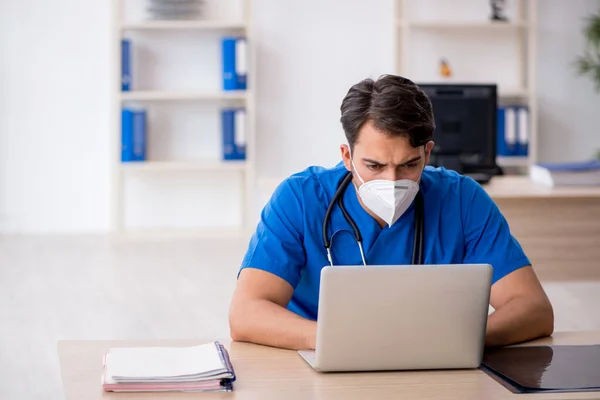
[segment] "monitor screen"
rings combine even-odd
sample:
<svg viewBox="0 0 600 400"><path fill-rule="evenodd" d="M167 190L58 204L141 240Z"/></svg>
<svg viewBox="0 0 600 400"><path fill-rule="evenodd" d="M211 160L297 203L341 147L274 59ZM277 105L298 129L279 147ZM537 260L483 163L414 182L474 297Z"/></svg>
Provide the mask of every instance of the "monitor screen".
<svg viewBox="0 0 600 400"><path fill-rule="evenodd" d="M493 171L497 169L496 159L497 101L497 86L493 84L443 84L418 84L431 99L436 127L433 140L435 144L430 159L430 165L443 167L462 173L485 171Z"/></svg>

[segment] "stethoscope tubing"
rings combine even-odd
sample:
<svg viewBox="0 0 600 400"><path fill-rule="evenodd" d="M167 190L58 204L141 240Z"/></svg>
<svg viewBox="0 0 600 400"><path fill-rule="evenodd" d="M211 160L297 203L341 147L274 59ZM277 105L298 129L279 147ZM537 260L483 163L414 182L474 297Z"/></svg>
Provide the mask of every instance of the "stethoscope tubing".
<svg viewBox="0 0 600 400"><path fill-rule="evenodd" d="M352 179L352 175L349 171L340 183L333 198L327 208L322 227L322 231L323 243L327 253L327 258L331 266L333 266L333 261L331 253L331 240L327 232L332 211L335 205L337 204L347 222L351 226L361 254L363 265L367 265L362 242L362 236L358 227L353 219L347 211L342 200L342 195ZM412 265L419 265L423 264L423 255L424 249L423 245L424 239L424 203L421 191L419 191L415 199L415 228L413 242Z"/></svg>

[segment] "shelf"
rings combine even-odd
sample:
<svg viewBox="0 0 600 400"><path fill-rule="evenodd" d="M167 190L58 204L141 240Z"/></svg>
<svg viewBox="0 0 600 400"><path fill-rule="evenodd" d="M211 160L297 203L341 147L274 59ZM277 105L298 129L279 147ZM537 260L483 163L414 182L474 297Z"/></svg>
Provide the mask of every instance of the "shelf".
<svg viewBox="0 0 600 400"><path fill-rule="evenodd" d="M472 22L466 21L412 21L407 23L403 21L398 21L397 24L400 27L407 27L411 29L445 30L513 30L526 28L528 25L523 22L500 22L484 21L480 22L474 21Z"/></svg>
<svg viewBox="0 0 600 400"><path fill-rule="evenodd" d="M497 156L496 159L497 164L501 167L526 167L530 165L530 159L526 156L512 156L508 157L504 156Z"/></svg>
<svg viewBox="0 0 600 400"><path fill-rule="evenodd" d="M529 94L526 88L514 88L504 89L500 88L498 94L499 97L504 98L525 98L529 96Z"/></svg>
<svg viewBox="0 0 600 400"><path fill-rule="evenodd" d="M527 98L529 95L527 88L510 88L504 89L501 87L497 87L498 93L498 98L509 99L520 99ZM424 84L438 84L442 85L446 84L450 85L473 84L475 85L480 83L483 84L489 84L493 82L471 82L467 80L461 80L454 78L446 80L434 80L430 81L424 80L417 83Z"/></svg>
<svg viewBox="0 0 600 400"><path fill-rule="evenodd" d="M210 172L229 171L244 171L247 169L247 165L246 161L220 161L191 162L163 161L129 162L125 162L120 164L121 171L140 171L144 172L165 171L172 171L176 172L185 171Z"/></svg>
<svg viewBox="0 0 600 400"><path fill-rule="evenodd" d="M247 91L213 92L196 92L174 91L131 91L129 92L121 92L121 101L156 101L201 100L245 100L247 97Z"/></svg>
<svg viewBox="0 0 600 400"><path fill-rule="evenodd" d="M223 21L203 21L181 20L154 20L131 23L126 23L121 26L121 31L136 30L213 30L243 30L247 27L243 22Z"/></svg>

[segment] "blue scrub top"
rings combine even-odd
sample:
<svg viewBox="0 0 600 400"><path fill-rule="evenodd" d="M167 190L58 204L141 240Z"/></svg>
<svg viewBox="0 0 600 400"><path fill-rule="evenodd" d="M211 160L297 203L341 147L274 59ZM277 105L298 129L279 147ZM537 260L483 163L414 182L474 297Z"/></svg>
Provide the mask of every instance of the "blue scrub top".
<svg viewBox="0 0 600 400"><path fill-rule="evenodd" d="M322 239L322 226L327 208L347 171L342 163L333 168L312 167L291 176L280 184L264 208L256 231L251 240L241 268L250 267L267 271L287 281L295 290L287 308L306 319L317 320L321 268L329 265ZM427 166L423 172L420 187L424 200L424 264L437 264L488 263L493 266L493 283L515 270L531 264L521 247L510 232L508 224L496 205L482 187L472 179L445 169ZM412 204L394 225L382 227L360 206L355 188L350 183L343 196L344 204L361 232L367 265L402 265L411 263L414 232L414 208ZM331 251L334 265L362 265L361 256L352 230L337 205L332 212L329 224L329 235L334 234Z"/></svg>

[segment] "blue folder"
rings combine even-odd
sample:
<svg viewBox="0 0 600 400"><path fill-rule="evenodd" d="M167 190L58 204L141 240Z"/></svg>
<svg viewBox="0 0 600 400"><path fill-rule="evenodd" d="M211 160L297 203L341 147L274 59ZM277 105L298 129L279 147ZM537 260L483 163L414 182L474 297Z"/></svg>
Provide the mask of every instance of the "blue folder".
<svg viewBox="0 0 600 400"><path fill-rule="evenodd" d="M146 140L147 132L146 113L146 109L139 109L123 108L121 117L122 133L122 151L121 158L122 162L142 161L146 161Z"/></svg>

